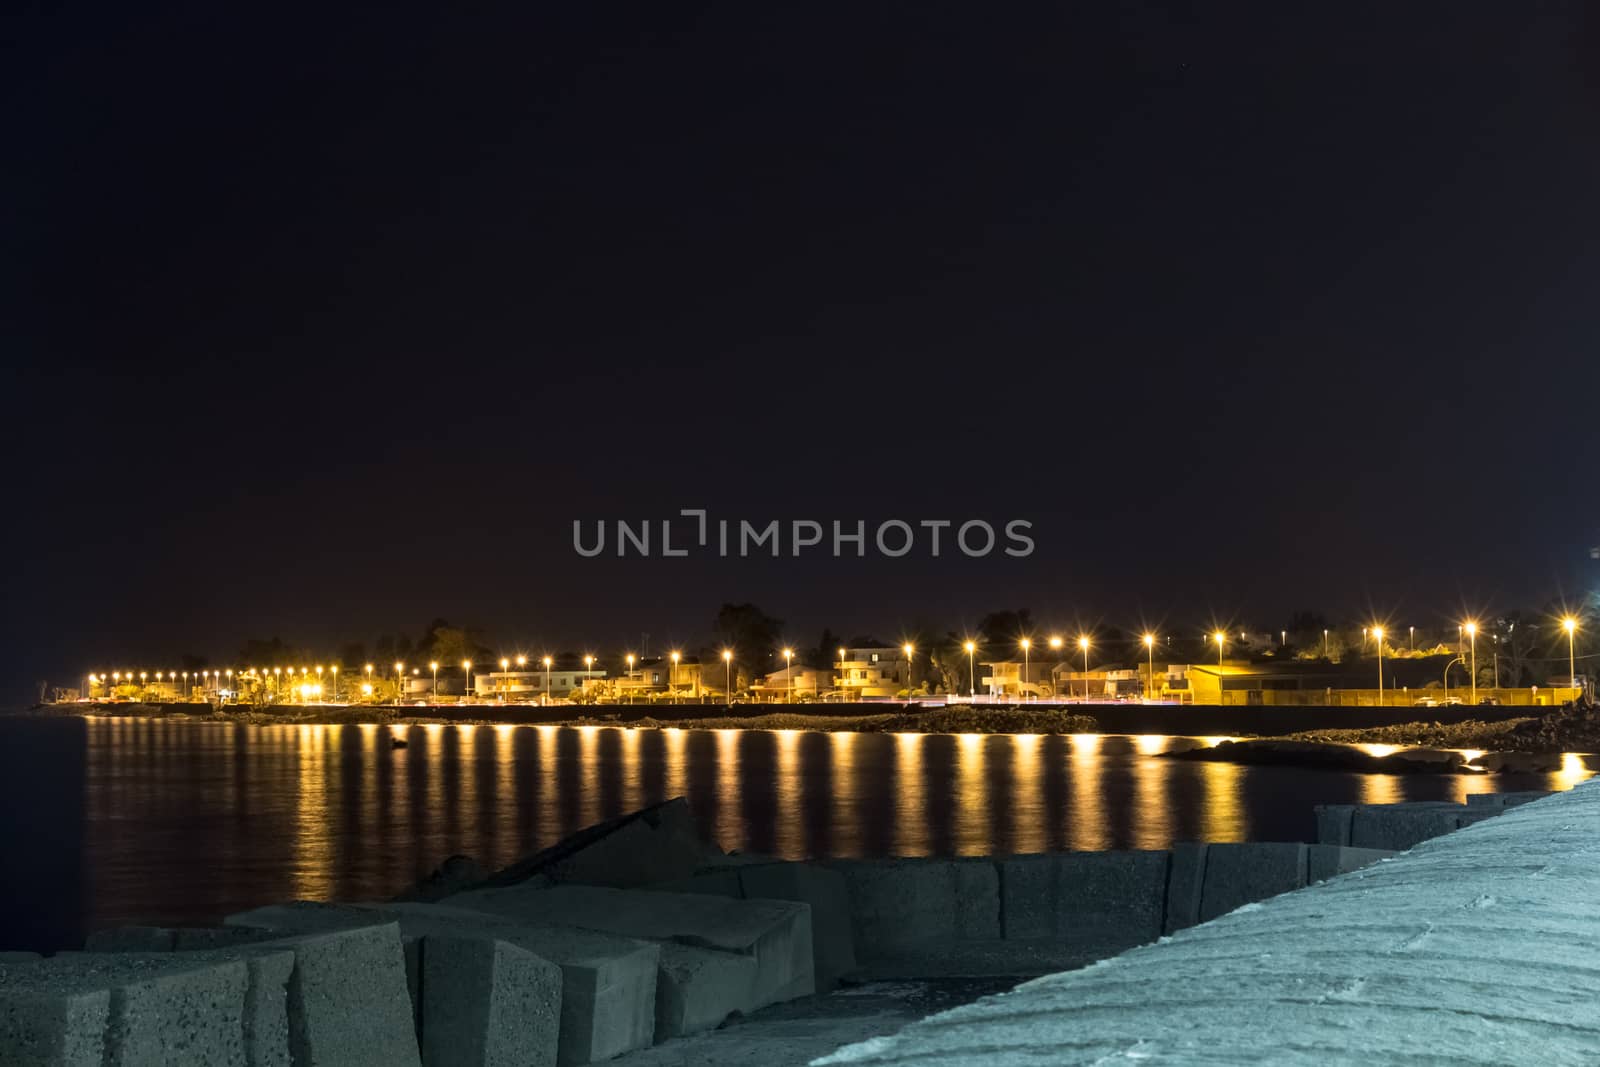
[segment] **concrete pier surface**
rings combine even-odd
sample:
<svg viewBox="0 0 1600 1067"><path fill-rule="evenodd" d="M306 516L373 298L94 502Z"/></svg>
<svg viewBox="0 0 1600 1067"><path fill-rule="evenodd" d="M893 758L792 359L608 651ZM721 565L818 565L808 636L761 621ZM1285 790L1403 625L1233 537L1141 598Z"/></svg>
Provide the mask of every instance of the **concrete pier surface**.
<svg viewBox="0 0 1600 1067"><path fill-rule="evenodd" d="M1074 972L1051 975L912 1024L897 1034L861 1041L813 1061L820 1064L1040 1064L1113 1062L1327 1064L1331 1063L1574 1064L1600 1061L1600 783L1587 783L1416 845L1410 852L1310 887L1240 907L1226 915Z"/></svg>

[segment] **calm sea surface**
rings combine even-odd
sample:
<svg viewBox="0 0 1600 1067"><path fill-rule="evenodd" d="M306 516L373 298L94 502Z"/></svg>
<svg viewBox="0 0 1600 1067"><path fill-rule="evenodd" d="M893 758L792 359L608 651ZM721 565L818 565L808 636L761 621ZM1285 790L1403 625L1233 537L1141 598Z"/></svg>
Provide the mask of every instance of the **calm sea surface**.
<svg viewBox="0 0 1600 1067"><path fill-rule="evenodd" d="M1162 759L1159 755L1208 740L1154 736L979 736L532 726L249 726L140 719L70 719L0 716L0 845L15 862L0 896L7 914L0 947L73 944L89 929L126 922L197 922L284 898L357 899L389 896L454 852L468 853L493 868L595 822L668 797L686 795L706 834L727 850L757 851L786 858L1001 854L1070 849L1163 848L1177 840L1310 840L1314 803L1454 799L1495 789L1566 788L1591 773L1575 756L1556 774L1529 776L1390 776Z"/></svg>

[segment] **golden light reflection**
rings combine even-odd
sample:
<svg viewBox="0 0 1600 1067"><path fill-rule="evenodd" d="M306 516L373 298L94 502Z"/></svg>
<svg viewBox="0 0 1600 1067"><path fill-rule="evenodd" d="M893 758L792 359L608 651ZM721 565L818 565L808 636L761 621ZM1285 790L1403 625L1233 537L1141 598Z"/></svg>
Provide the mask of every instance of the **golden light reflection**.
<svg viewBox="0 0 1600 1067"><path fill-rule="evenodd" d="M1391 744L1369 743L1356 743L1354 747L1366 754L1375 758L1382 758L1402 750L1403 746Z"/></svg>
<svg viewBox="0 0 1600 1067"><path fill-rule="evenodd" d="M1070 734L1070 782L1073 801L1069 824L1070 848L1079 851L1105 850L1110 847L1110 835L1103 812L1103 797L1102 766L1099 759L1100 734Z"/></svg>
<svg viewBox="0 0 1600 1067"><path fill-rule="evenodd" d="M1161 849L1169 847L1173 837L1172 822L1174 813L1167 792L1176 765L1173 760L1152 758L1170 750L1172 739L1164 735L1141 735L1135 738L1135 749L1142 758L1132 763L1133 783L1133 847L1140 849Z"/></svg>
<svg viewBox="0 0 1600 1067"><path fill-rule="evenodd" d="M295 729L294 744L301 754L296 782L295 829L290 881L296 899L329 899L332 894L333 865L332 822L328 801L329 783L325 728L302 724Z"/></svg>
<svg viewBox="0 0 1600 1067"><path fill-rule="evenodd" d="M1048 836L1041 762L1042 736L1037 734L1019 734L1008 738L1012 751L1013 783L1010 791L1013 851L1024 854L1043 852L1048 849Z"/></svg>
<svg viewBox="0 0 1600 1067"><path fill-rule="evenodd" d="M1385 804L1398 803L1404 799L1399 776L1388 774L1365 774L1360 776L1361 792L1359 803L1368 804Z"/></svg>
<svg viewBox="0 0 1600 1067"><path fill-rule="evenodd" d="M684 731L675 727L663 728L665 796L669 798L686 795L686 749L687 737Z"/></svg>
<svg viewBox="0 0 1600 1067"><path fill-rule="evenodd" d="M642 773L642 765L640 757L640 730L631 728L620 729L621 754L623 770L623 798L625 810L632 811L643 806Z"/></svg>
<svg viewBox="0 0 1600 1067"><path fill-rule="evenodd" d="M894 733L896 763L894 849L896 855L909 856L925 855L928 849L929 835L925 781L923 776L922 755L925 735L914 733Z"/></svg>
<svg viewBox="0 0 1600 1067"><path fill-rule="evenodd" d="M741 788L738 746L742 732L734 729L715 729L717 753L717 788L718 798L716 822L713 831L714 842L726 851L741 850L746 847L744 825L740 806Z"/></svg>
<svg viewBox="0 0 1600 1067"><path fill-rule="evenodd" d="M599 779L598 768L599 728L591 725L577 727L579 765L582 769L584 778L597 784ZM601 821L600 792L599 788L587 788L582 790L578 809L580 826L588 826Z"/></svg>
<svg viewBox="0 0 1600 1067"><path fill-rule="evenodd" d="M1167 751L1171 743L1171 738L1165 735L1140 735L1135 738L1135 748L1140 755L1149 756L1159 755Z"/></svg>
<svg viewBox="0 0 1600 1067"><path fill-rule="evenodd" d="M856 774L856 733L847 731L829 734L832 765L833 799L830 816L834 832L835 850L841 857L854 858L861 855L861 834L855 831L858 819L858 784Z"/></svg>
<svg viewBox="0 0 1600 1067"><path fill-rule="evenodd" d="M1231 762L1219 761L1200 761L1203 795L1200 824L1202 841L1237 842L1247 840L1249 835L1249 820L1242 801L1240 788L1245 768Z"/></svg>
<svg viewBox="0 0 1600 1067"><path fill-rule="evenodd" d="M1562 768L1551 775L1551 788L1559 790L1569 789L1590 777L1592 773L1588 768L1583 758L1579 753L1563 753Z"/></svg>
<svg viewBox="0 0 1600 1067"><path fill-rule="evenodd" d="M989 852L988 799L984 773L986 734L959 734L957 738L958 747L956 824L955 831L955 848L958 855L981 855Z"/></svg>
<svg viewBox="0 0 1600 1067"><path fill-rule="evenodd" d="M774 730L776 745L776 779L775 785L776 804L774 836L779 855L787 857L803 854L801 815L801 784L803 779L799 759L799 747L801 732L797 730Z"/></svg>

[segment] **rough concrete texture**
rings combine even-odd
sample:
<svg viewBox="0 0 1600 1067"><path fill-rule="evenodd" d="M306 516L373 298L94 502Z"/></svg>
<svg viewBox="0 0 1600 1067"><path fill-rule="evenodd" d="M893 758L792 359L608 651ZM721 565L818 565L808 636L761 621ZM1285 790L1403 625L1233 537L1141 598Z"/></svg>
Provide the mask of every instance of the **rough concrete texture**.
<svg viewBox="0 0 1600 1067"><path fill-rule="evenodd" d="M422 1062L430 1067L478 1066L485 1067L552 1067L557 1061L562 976L558 967L529 952L499 940L432 935L423 938L422 961L423 1031L421 1045Z"/></svg>
<svg viewBox="0 0 1600 1067"><path fill-rule="evenodd" d="M1175 844L1170 852L1171 857L1168 876L1165 914L1162 933L1169 933L1192 926L1200 921L1199 914L1202 895L1207 844L1199 842L1180 842Z"/></svg>
<svg viewBox="0 0 1600 1067"><path fill-rule="evenodd" d="M1207 845L1200 911L1202 923L1227 913L1243 905L1306 886L1308 864L1307 845L1297 842L1264 842L1260 843L1214 843Z"/></svg>
<svg viewBox="0 0 1600 1067"><path fill-rule="evenodd" d="M804 902L772 900L732 900L714 896L561 884L547 889L525 890L516 887L480 890L447 899L447 905L468 907L511 918L540 921L654 941L669 941L755 957L758 972L749 999L752 1007L815 992L810 910Z"/></svg>
<svg viewBox="0 0 1600 1067"><path fill-rule="evenodd" d="M238 959L202 959L165 953L77 953L0 966L0 1061L7 1064L90 1063L108 1065L207 1064L247 1066L243 1020L249 978L246 964Z"/></svg>
<svg viewBox="0 0 1600 1067"><path fill-rule="evenodd" d="M397 919L415 970L408 983L417 1005L416 1027L426 1035L426 1022L421 1016L420 938L431 936L475 937L502 940L557 965L562 975L558 1060L562 1065L587 1063L651 1044L653 1039L660 947L653 943L543 923L527 922L475 910L437 904L399 903L361 907L301 902L264 908L229 917L227 922L286 930L334 930Z"/></svg>
<svg viewBox="0 0 1600 1067"><path fill-rule="evenodd" d="M855 971L856 965L851 919L851 902L846 881L840 873L814 864L798 863L775 863L741 867L737 872L743 898L802 901L810 907L816 990L821 992L833 989L841 978Z"/></svg>
<svg viewBox="0 0 1600 1067"><path fill-rule="evenodd" d="M1461 827L1483 819L1498 816L1503 809L1486 806L1468 809L1465 805L1423 803L1412 804L1360 806L1353 812L1350 845L1357 847L1404 851L1426 840L1451 833Z"/></svg>
<svg viewBox="0 0 1600 1067"><path fill-rule="evenodd" d="M858 960L888 959L928 944L999 936L1000 909L998 872L991 860L916 859L829 861L824 866L844 876L850 900L854 947Z"/></svg>
<svg viewBox="0 0 1600 1067"><path fill-rule="evenodd" d="M750 1011L754 1006L752 994L758 979L758 965L754 956L669 942L662 944L657 984L655 1037L657 1041L710 1029L722 1024L730 1015Z"/></svg>
<svg viewBox="0 0 1600 1067"><path fill-rule="evenodd" d="M1316 843L1339 846L1349 846L1351 842L1351 824L1356 805L1350 804L1327 804L1313 806L1316 824Z"/></svg>
<svg viewBox="0 0 1600 1067"><path fill-rule="evenodd" d="M1307 884L1322 881L1369 865L1397 854L1390 850L1348 847L1318 844L1307 845Z"/></svg>
<svg viewBox="0 0 1600 1067"><path fill-rule="evenodd" d="M296 960L288 988L288 1015L291 1058L296 1065L345 1065L368 1064L404 1067L420 1063L398 924L390 923L308 934L266 943L291 949Z"/></svg>
<svg viewBox="0 0 1600 1067"><path fill-rule="evenodd" d="M1095 949L1105 955L1161 936L1168 876L1169 854L1164 851L1065 852L1015 857L999 862L1005 940L1048 939Z"/></svg>
<svg viewBox="0 0 1600 1067"><path fill-rule="evenodd" d="M680 797L586 829L490 877L482 887L502 887L520 884L537 875L557 884L570 883L627 888L690 877L707 859L721 852L701 839L686 800Z"/></svg>
<svg viewBox="0 0 1600 1067"><path fill-rule="evenodd" d="M1551 791L1541 790L1537 791L1527 791L1471 794L1467 798L1468 808L1482 806L1493 808L1508 808L1535 801L1551 795Z"/></svg>
<svg viewBox="0 0 1600 1067"><path fill-rule="evenodd" d="M1180 1063L1360 1064L1388 1063L1569 1064L1592 1062L1600 1040L1599 928L1592 903L1600 897L1600 783L1587 783L1448 835L1423 842L1405 854L1294 893L1281 895L1076 972L1054 975L912 1025L894 1036L865 1041L815 1061L819 1064L1102 1063L1127 1059Z"/></svg>
<svg viewBox="0 0 1600 1067"><path fill-rule="evenodd" d="M91 932L85 940L84 952L163 952L175 950L176 945L176 933L173 929L151 926L130 925L105 929Z"/></svg>

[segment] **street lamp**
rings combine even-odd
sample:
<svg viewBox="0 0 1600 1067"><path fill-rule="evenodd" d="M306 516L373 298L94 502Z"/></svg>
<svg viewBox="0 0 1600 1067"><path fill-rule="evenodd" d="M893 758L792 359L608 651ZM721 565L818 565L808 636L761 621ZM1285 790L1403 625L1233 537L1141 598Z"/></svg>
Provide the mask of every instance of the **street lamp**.
<svg viewBox="0 0 1600 1067"><path fill-rule="evenodd" d="M437 684L437 675L439 664L435 661L430 661L429 666L432 673L432 682L431 699L436 700L438 695ZM320 667L318 671L320 676Z"/></svg>
<svg viewBox="0 0 1600 1067"><path fill-rule="evenodd" d="M542 660L543 665L545 669L545 682L542 703L547 704L550 690L550 673L553 660L551 656L545 655Z"/></svg>
<svg viewBox="0 0 1600 1067"><path fill-rule="evenodd" d="M671 666L669 676L669 694L672 702L676 702L676 695L675 690L676 682L675 680L677 667L680 661L680 654L677 650L670 653Z"/></svg>
<svg viewBox="0 0 1600 1067"><path fill-rule="evenodd" d="M526 655L519 655L514 659L520 673L525 668L527 661ZM507 683L507 690L508 696L511 691L511 682L508 676Z"/></svg>
<svg viewBox="0 0 1600 1067"><path fill-rule="evenodd" d="M469 659L464 659L461 664L464 674L464 680L463 699L470 697L471 691L471 687L470 674L473 662Z"/></svg>
<svg viewBox="0 0 1600 1067"><path fill-rule="evenodd" d="M732 650L724 649L721 654L723 660L725 664L725 703L731 707L731 663L733 656Z"/></svg>
<svg viewBox="0 0 1600 1067"><path fill-rule="evenodd" d="M396 661L394 666L397 677L397 686L396 703L398 704L404 691L404 676L403 678L404 663L400 661Z"/></svg>
<svg viewBox="0 0 1600 1067"><path fill-rule="evenodd" d="M1051 650L1058 653L1063 646L1063 639L1058 635L1054 635L1049 638L1048 644ZM1052 692L1054 695L1055 668L1052 668ZM1057 665L1059 667L1059 659Z"/></svg>
<svg viewBox="0 0 1600 1067"><path fill-rule="evenodd" d="M1477 631L1476 622L1470 621L1463 625L1463 630L1470 640L1470 679L1471 693L1470 700L1472 704L1476 706L1476 666L1475 639Z"/></svg>
<svg viewBox="0 0 1600 1067"><path fill-rule="evenodd" d="M1575 632L1577 628L1577 620L1571 616L1562 618L1562 626L1568 636L1569 646L1569 675L1570 683L1573 688L1577 687L1575 664Z"/></svg>
<svg viewBox="0 0 1600 1067"><path fill-rule="evenodd" d="M1081 635L1078 641L1079 646L1083 653L1084 657L1085 689L1085 700L1088 700L1090 693L1089 668L1089 657L1090 641L1087 635Z"/></svg>
<svg viewBox="0 0 1600 1067"><path fill-rule="evenodd" d="M848 673L845 665L847 650L843 647L837 648L839 663L839 682L840 698L842 701L847 694Z"/></svg>
<svg viewBox="0 0 1600 1067"><path fill-rule="evenodd" d="M625 655L625 660L627 668L627 678L630 684L630 692L627 697L631 701L631 684L633 677L633 669L636 658L634 654L630 653Z"/></svg>
<svg viewBox="0 0 1600 1067"><path fill-rule="evenodd" d="M907 659L907 677L906 684L908 697L912 694L913 687L914 665L914 653L915 649L913 644L908 642L901 647Z"/></svg>
<svg viewBox="0 0 1600 1067"><path fill-rule="evenodd" d="M976 646L974 641L968 640L963 645L969 659L969 698L975 699L975 672L974 655Z"/></svg>
<svg viewBox="0 0 1600 1067"><path fill-rule="evenodd" d="M501 702L505 703L506 695L509 688L509 672L510 662L508 658L502 657L499 662L502 674L500 689Z"/></svg>
<svg viewBox="0 0 1600 1067"><path fill-rule="evenodd" d="M1153 649L1156 639L1154 634L1148 632L1143 635L1142 640L1146 648L1149 659L1149 679L1148 684L1149 698L1153 698L1154 690Z"/></svg>
<svg viewBox="0 0 1600 1067"><path fill-rule="evenodd" d="M594 656L585 654L584 658L585 670L584 694L587 698L587 689L591 675Z"/></svg>
<svg viewBox="0 0 1600 1067"><path fill-rule="evenodd" d="M1371 632L1376 643L1378 670L1378 707L1383 706L1383 667L1382 663L1385 632L1383 628L1374 626Z"/></svg>
<svg viewBox="0 0 1600 1067"><path fill-rule="evenodd" d="M1025 637L1019 641L1024 658L1024 667L1022 677L1019 683L1019 698L1026 699L1026 692L1024 688L1027 682L1029 671L1029 654L1031 646L1031 640Z"/></svg>
<svg viewBox="0 0 1600 1067"><path fill-rule="evenodd" d="M1223 666L1223 660L1225 640L1225 634L1219 630L1212 635L1216 642L1218 647L1219 659L1219 668ZM1219 679L1219 692L1220 690L1220 677Z"/></svg>
<svg viewBox="0 0 1600 1067"><path fill-rule="evenodd" d="M1323 630L1324 644L1324 659L1330 659L1329 638L1329 632L1326 628Z"/></svg>
<svg viewBox="0 0 1600 1067"><path fill-rule="evenodd" d="M793 650L789 648L783 648L782 653L786 661L786 671L789 693L789 702L793 704L794 690L794 680L792 670L792 666Z"/></svg>

